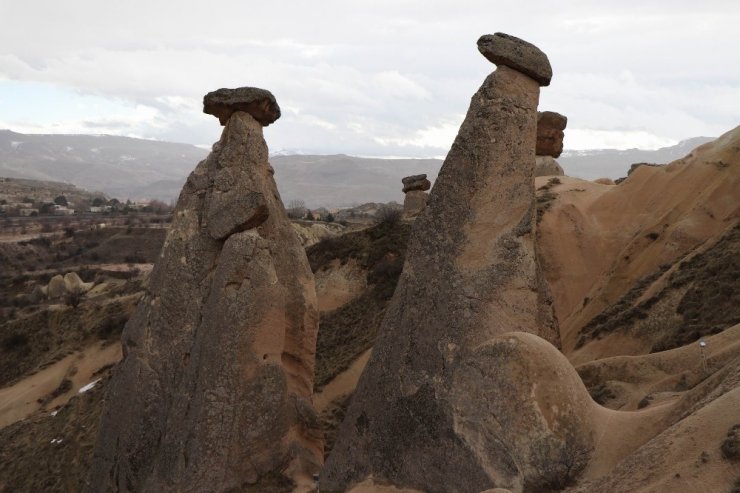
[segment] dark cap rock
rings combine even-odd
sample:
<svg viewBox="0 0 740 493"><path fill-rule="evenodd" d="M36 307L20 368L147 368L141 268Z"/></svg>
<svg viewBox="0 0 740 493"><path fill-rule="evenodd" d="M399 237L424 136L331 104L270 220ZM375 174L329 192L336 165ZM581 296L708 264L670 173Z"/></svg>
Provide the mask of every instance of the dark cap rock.
<svg viewBox="0 0 740 493"><path fill-rule="evenodd" d="M545 111L541 112L538 112L538 127L541 126L555 129L560 130L564 130L567 125L567 117L563 115L556 112L550 111Z"/></svg>
<svg viewBox="0 0 740 493"><path fill-rule="evenodd" d="M215 116L219 119L221 125L225 125L233 113L237 111L243 111L248 113L258 121L261 125L266 126L277 120L282 115L273 93L264 89L249 87L242 87L234 89L221 88L205 95L203 100L204 112Z"/></svg>
<svg viewBox="0 0 740 493"><path fill-rule="evenodd" d="M502 33L496 33L492 35L484 35L480 37L477 43L480 53L493 63L497 65L505 65L518 71L532 78L542 86L549 86L552 76L552 69L546 54L534 45L516 37Z"/></svg>
<svg viewBox="0 0 740 493"><path fill-rule="evenodd" d="M558 113L550 111L538 112L537 127L537 132L536 155L541 156L546 156L559 157L563 150L564 130L567 124L567 117Z"/></svg>
<svg viewBox="0 0 740 493"><path fill-rule="evenodd" d="M427 174L421 174L417 175L413 175L401 179L404 186L402 191L406 193L413 190L418 190L425 191L431 189L431 182L427 178Z"/></svg>

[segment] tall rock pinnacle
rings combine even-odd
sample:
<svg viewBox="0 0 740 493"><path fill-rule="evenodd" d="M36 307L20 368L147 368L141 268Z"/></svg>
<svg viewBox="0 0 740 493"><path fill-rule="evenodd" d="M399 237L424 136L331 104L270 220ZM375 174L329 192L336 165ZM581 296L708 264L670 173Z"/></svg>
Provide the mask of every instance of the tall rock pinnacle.
<svg viewBox="0 0 740 493"><path fill-rule="evenodd" d="M211 153L190 175L180 195L171 228L150 279L150 286L122 335L124 359L114 373L87 484L87 491L154 492L241 491L248 486L269 484L272 491L290 490L292 481L299 485L320 468L323 442L311 401L318 316L314 280L303 249L289 222L275 184L262 128L280 115L276 100L268 91L251 88L217 91L220 99L206 95L205 109L219 117L226 127Z"/></svg>
<svg viewBox="0 0 740 493"><path fill-rule="evenodd" d="M527 360L537 354L544 368L570 366L554 346L560 345L548 287L539 269L535 249L535 217L534 168L539 86L548 84L552 73L546 55L534 46L511 36L496 34L478 42L485 57L500 64L472 98L469 110L432 189L427 206L418 216L412 228L404 269L381 326L380 334L320 479L321 492L338 492L364 481L432 492L476 492L499 486L521 492L522 484L537 485L537 459L531 456L542 446L558 449L562 444L548 426L569 430L576 417L568 406L561 416L544 416L533 395L540 381L531 371L540 363ZM574 400L585 405L591 401L581 383ZM552 372L577 383L578 377L572 369ZM559 386L554 398L570 393Z"/></svg>

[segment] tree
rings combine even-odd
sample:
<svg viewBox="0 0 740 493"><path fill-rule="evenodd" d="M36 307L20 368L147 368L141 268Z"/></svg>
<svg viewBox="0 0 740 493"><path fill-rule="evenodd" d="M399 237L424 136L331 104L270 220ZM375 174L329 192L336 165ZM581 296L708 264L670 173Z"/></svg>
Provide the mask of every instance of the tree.
<svg viewBox="0 0 740 493"><path fill-rule="evenodd" d="M100 207L104 205L105 205L105 199L104 199L100 197L96 197L92 200L92 204L90 204L94 207Z"/></svg>
<svg viewBox="0 0 740 493"><path fill-rule="evenodd" d="M333 214L331 213L330 213L325 217L325 221L330 223L334 222L335 218Z"/></svg>
<svg viewBox="0 0 740 493"><path fill-rule="evenodd" d="M294 219L302 219L306 212L305 202L302 200L290 200L286 209L289 218Z"/></svg>
<svg viewBox="0 0 740 493"><path fill-rule="evenodd" d="M63 195L59 195L61 196L57 196L54 200L54 203L58 205L66 207L67 205L68 207L68 202L65 196Z"/></svg>
<svg viewBox="0 0 740 493"><path fill-rule="evenodd" d="M171 212L172 208L166 203L162 201L158 200L152 200L149 205L150 210L157 214L163 214Z"/></svg>
<svg viewBox="0 0 740 493"><path fill-rule="evenodd" d="M394 226L399 223L402 217L403 213L402 209L397 207L393 207L388 205L382 205L378 210L376 214L375 219L376 224L381 224L389 226Z"/></svg>
<svg viewBox="0 0 740 493"><path fill-rule="evenodd" d="M306 215L305 219L311 221L315 221L315 218L310 210L309 209Z"/></svg>

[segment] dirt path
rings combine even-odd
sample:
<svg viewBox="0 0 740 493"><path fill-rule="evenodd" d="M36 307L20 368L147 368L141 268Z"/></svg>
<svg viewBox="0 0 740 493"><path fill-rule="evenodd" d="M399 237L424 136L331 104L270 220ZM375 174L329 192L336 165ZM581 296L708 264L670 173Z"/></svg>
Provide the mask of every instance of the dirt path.
<svg viewBox="0 0 740 493"><path fill-rule="evenodd" d="M63 405L84 386L95 380L94 372L104 366L118 362L122 358L120 342L104 346L96 344L81 351L72 354L42 370L24 379L9 387L0 389L0 428L21 420L42 409L42 405L38 401L52 393L66 377L72 382L71 389L57 397L47 404L44 409L51 409Z"/></svg>

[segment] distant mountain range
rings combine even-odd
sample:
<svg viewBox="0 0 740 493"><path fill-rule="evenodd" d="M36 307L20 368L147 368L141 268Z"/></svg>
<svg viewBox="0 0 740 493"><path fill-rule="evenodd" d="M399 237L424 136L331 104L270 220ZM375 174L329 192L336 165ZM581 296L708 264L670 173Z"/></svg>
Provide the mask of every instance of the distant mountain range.
<svg viewBox="0 0 740 493"><path fill-rule="evenodd" d="M653 150L627 149L629 150L601 149L577 151L565 150L558 160L567 175L591 180L603 177L607 177L615 179L626 176L631 164L643 162L657 164L666 164L685 156L698 146L715 139L714 137L695 137L681 141L676 145Z"/></svg>
<svg viewBox="0 0 740 493"><path fill-rule="evenodd" d="M0 129L0 176L68 182L91 191L101 191L113 197L136 199L155 198L166 201L176 199L187 175L210 151L191 145L114 136L22 134ZM433 181L443 161L437 159L398 159L364 158L342 155L287 155L276 153L270 157L280 192L285 202L296 199L305 201L308 206L346 206L370 202L402 201L401 178L412 174L427 173ZM666 163L684 156L695 147L713 139L698 136L673 146L651 151L637 150L612 150L566 151L558 160L568 175L589 179L626 176L630 165L637 162Z"/></svg>

